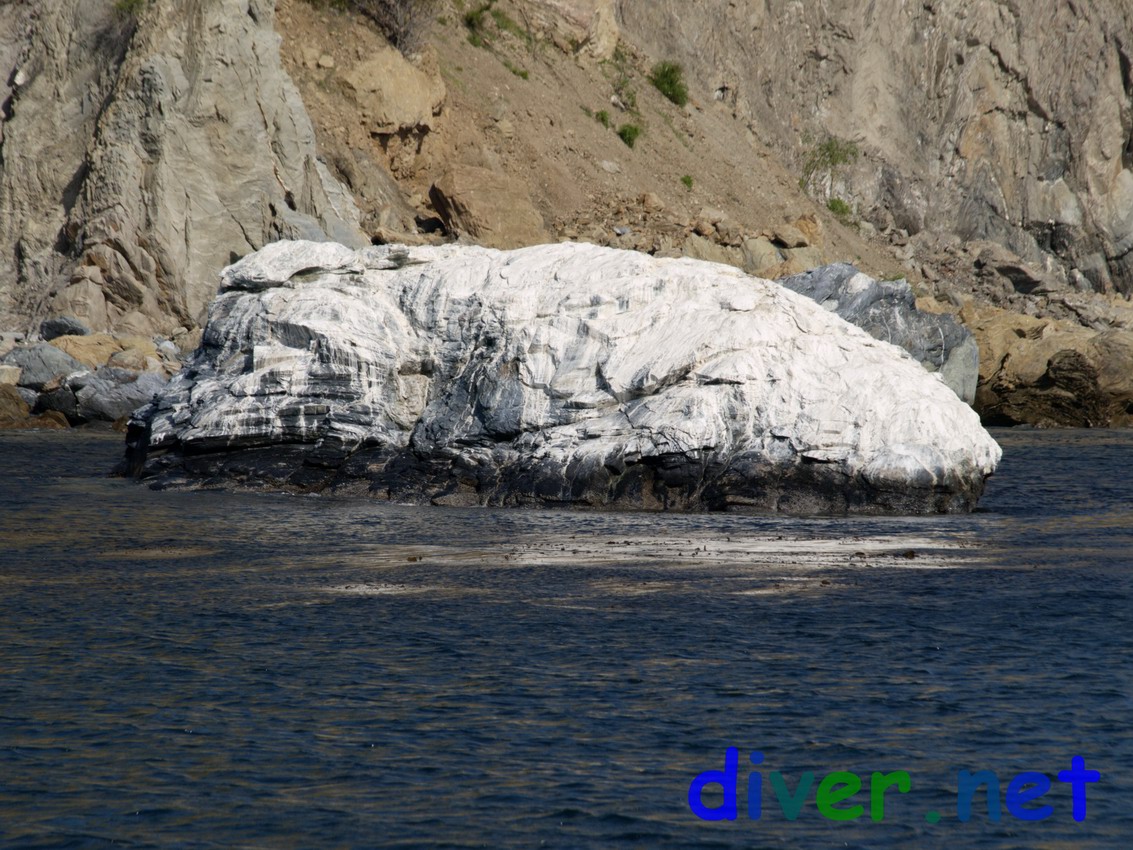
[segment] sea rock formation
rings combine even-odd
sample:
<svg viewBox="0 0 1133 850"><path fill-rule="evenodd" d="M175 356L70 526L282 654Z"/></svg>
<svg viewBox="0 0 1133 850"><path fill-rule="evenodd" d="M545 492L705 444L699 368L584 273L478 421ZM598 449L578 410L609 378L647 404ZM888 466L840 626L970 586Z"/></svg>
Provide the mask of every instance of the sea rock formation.
<svg viewBox="0 0 1133 850"><path fill-rule="evenodd" d="M243 483L309 490L340 489L403 501L457 504L602 506L685 510L718 509L803 513L960 511L972 508L1001 453L967 404L899 348L874 338L800 295L730 267L566 242L505 252L477 247L373 247L358 251L327 243L280 241L225 268L200 349L159 398L134 414L128 437L127 468L160 484Z"/></svg>
<svg viewBox="0 0 1133 850"><path fill-rule="evenodd" d="M917 310L913 291L906 280L877 281L847 263L837 263L778 280L781 285L808 297L874 336L904 348L928 371L940 373L944 381L964 402L973 403L979 378L979 350L972 334L948 314L934 314Z"/></svg>
<svg viewBox="0 0 1133 850"><path fill-rule="evenodd" d="M79 0L11 0L0 5L0 280L0 327L32 329L47 315L68 314L96 332L111 329L170 336L200 323L215 289L215 269L277 238L298 237L364 244L354 202L317 157L312 126L298 94L281 67L272 0L214 0L188 3L160 0L134 5L135 12L116 10L114 3Z"/></svg>

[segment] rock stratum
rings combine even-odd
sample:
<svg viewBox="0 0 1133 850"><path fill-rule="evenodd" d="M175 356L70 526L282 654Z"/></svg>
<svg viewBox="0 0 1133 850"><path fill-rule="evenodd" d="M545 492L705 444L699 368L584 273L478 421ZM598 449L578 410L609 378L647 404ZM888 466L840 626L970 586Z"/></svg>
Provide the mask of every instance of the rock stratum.
<svg viewBox="0 0 1133 850"><path fill-rule="evenodd" d="M805 297L730 267L686 259L664 259L586 244L564 243L505 252L477 247L372 247L357 251L332 243L278 242L225 268L199 350L159 397L135 413L128 436L127 468L158 486L246 485L359 493L406 502L472 505L558 505L647 509L813 513L958 512L972 508L1000 457L1000 449L954 392L902 350L868 335Z"/></svg>

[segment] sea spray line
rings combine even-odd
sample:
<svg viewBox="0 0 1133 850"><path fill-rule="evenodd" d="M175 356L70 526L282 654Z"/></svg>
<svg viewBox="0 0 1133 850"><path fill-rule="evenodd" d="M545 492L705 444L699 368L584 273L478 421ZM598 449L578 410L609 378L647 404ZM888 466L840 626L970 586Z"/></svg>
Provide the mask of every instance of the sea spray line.
<svg viewBox="0 0 1133 850"><path fill-rule="evenodd" d="M957 774L956 817L961 822L968 822L973 814L973 801L980 789L984 788L988 821L999 823L1002 816L1001 800L1012 817L1025 821L1042 821L1052 816L1056 809L1050 804L1035 806L1053 787L1050 776L1040 771L1022 771L1011 779L1002 798L999 776L992 770L959 770ZM693 814L705 821L737 820L738 814L739 776L738 748L730 747L725 750L724 770L706 770L693 778L688 791L688 804ZM865 815L866 805L852 800L867 786L860 775L848 771L833 771L820 780L814 793L815 807L825 819L837 821L857 820ZM773 771L768 776L769 796L777 802L784 817L791 821L798 819L815 785L815 773L803 772L793 786L781 771ZM886 772L873 771L868 780L869 819L876 822L884 820L886 792L906 794L912 790L912 779L906 770ZM1084 756L1071 757L1069 769L1057 772L1057 780L1070 786L1072 794L1071 815L1076 822L1085 821L1087 813L1087 785L1100 782L1100 771L1086 768ZM752 771L748 777L746 801L747 817L759 821L763 815L764 784L761 771ZM719 806L705 805L703 793L711 785L718 785L723 791L723 800ZM755 750L749 758L752 765L763 765L764 754ZM924 816L927 823L938 823L941 818L940 812L930 811Z"/></svg>

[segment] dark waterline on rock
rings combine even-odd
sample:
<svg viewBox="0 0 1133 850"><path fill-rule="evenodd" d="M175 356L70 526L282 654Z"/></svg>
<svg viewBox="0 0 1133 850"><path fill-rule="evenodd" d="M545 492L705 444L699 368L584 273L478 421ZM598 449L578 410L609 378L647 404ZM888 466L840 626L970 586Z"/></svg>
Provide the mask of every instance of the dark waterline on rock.
<svg viewBox="0 0 1133 850"><path fill-rule="evenodd" d="M120 457L121 439L104 435L6 434L0 437L0 664L0 845L15 847L626 847L1115 848L1133 834L1133 747L1128 730L1133 702L1133 478L1133 433L998 431L1005 458L974 515L915 518L800 519L408 508L364 501L214 492L158 493L103 474ZM727 824L701 824L686 806L687 783L700 771L721 768L727 746L764 752L763 774L780 769L793 789L801 772L908 770L913 791L890 795L884 822L833 823L816 813L813 789L798 821L785 820L765 783L763 820L740 818ZM996 770L1004 787L1020 770L1064 771L1075 754L1103 776L1089 791L1087 821L1073 822L1069 790L1055 781L1048 821L989 823L979 805L968 824L955 819L956 770Z"/></svg>

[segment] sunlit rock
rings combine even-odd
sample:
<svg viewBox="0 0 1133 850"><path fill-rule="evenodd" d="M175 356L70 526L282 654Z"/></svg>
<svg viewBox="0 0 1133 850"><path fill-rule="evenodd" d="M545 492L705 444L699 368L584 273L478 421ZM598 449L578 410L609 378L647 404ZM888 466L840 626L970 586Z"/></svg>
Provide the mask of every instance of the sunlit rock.
<svg viewBox="0 0 1133 850"><path fill-rule="evenodd" d="M877 340L801 295L727 266L568 243L503 252L479 247L375 247L356 252L328 243L280 241L225 269L200 349L158 401L134 415L128 466L166 485L207 481L360 492L401 501L464 504L604 506L637 509L903 513L969 510L1001 453L968 405L897 346Z"/></svg>

